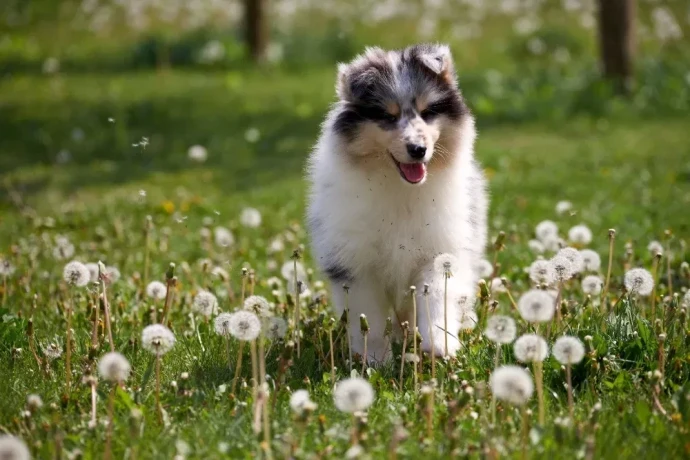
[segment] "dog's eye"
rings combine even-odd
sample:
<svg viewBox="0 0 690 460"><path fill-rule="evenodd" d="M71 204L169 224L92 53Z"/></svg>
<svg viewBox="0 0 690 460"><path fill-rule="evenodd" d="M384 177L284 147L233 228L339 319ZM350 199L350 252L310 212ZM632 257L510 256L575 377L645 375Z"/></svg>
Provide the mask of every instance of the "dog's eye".
<svg viewBox="0 0 690 460"><path fill-rule="evenodd" d="M429 108L424 110L420 113L421 118L426 121L428 121L432 119L436 114L436 112Z"/></svg>
<svg viewBox="0 0 690 460"><path fill-rule="evenodd" d="M383 119L388 122L395 122L398 120L398 116L387 112L384 112L383 115Z"/></svg>

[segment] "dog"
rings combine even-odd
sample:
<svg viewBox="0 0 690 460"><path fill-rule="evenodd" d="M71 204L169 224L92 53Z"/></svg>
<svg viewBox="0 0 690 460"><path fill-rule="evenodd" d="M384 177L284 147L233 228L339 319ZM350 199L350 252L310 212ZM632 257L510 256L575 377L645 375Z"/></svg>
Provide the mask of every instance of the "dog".
<svg viewBox="0 0 690 460"><path fill-rule="evenodd" d="M384 333L389 316L397 326L408 320L411 334L413 305L411 286L416 286L417 326L422 338L422 350L440 355L454 355L459 349L458 331L466 317L476 318L472 309L477 296L478 266L486 247L488 197L485 177L474 157L475 128L474 119L460 91L449 46L437 44L420 44L400 50L367 49L348 64L339 64L336 86L337 98L321 127L321 134L308 160L307 174L310 185L307 218L314 258L331 283L333 304L340 315L349 306L349 331L353 352L364 353L359 317L364 313L369 324L367 362L380 363L391 358L390 338Z"/></svg>

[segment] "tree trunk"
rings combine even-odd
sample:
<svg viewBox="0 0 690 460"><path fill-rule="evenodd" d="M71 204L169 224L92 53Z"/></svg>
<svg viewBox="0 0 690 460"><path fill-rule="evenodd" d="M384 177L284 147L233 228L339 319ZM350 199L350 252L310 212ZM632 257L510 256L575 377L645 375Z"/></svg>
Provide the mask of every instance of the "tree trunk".
<svg viewBox="0 0 690 460"><path fill-rule="evenodd" d="M599 0L599 33L601 58L604 77L612 81L620 92L627 93L631 90L633 75L633 63L635 42L634 37L634 28L636 4L636 0Z"/></svg>
<svg viewBox="0 0 690 460"><path fill-rule="evenodd" d="M265 59L268 42L268 24L266 16L267 11L267 0L245 0L246 36L246 40L251 59L255 62L261 62Z"/></svg>

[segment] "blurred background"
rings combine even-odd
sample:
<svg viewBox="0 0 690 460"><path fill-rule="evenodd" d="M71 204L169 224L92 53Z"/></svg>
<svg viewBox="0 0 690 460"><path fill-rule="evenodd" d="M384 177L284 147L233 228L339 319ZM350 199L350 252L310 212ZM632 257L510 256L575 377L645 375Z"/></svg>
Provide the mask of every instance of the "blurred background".
<svg viewBox="0 0 690 460"><path fill-rule="evenodd" d="M582 198L595 209L636 180L656 186L629 198L657 213L654 199L675 200L679 210L690 202L687 128L690 124L690 2L684 0L82 0L3 0L0 4L0 178L5 186L0 195L0 207L14 207L18 200L34 200L34 206L62 205L65 197L89 190L129 196L137 190L177 212L181 195L223 196L264 190L263 204L295 198L294 213L302 210L302 168L328 106L334 99L335 63L352 58L366 46L399 47L421 41L447 41L452 47L462 90L476 116L480 133L478 152L495 187L494 213L545 201L555 188L562 199ZM597 183L618 184L595 196Z"/></svg>

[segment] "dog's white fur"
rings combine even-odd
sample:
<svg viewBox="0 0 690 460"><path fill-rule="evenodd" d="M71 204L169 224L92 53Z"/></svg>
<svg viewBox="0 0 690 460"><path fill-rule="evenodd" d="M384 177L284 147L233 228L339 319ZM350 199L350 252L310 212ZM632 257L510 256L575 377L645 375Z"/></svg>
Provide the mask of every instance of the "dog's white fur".
<svg viewBox="0 0 690 460"><path fill-rule="evenodd" d="M333 128L339 109L337 103L322 126L322 133L309 160L308 171L311 187L308 212L314 255L322 267L335 263L348 270L350 332L353 351L363 353L358 317L365 313L369 322L368 352L370 361L383 361L390 358L390 345L384 335L386 319L390 316L396 325L407 320L412 327L410 285L416 286L417 326L423 338L422 349L429 352L432 339L437 353L444 353L444 276L433 263L438 254L450 254L459 259L448 281L448 354L453 355L460 347L457 334L462 316L473 306L477 287L477 265L486 244L486 216L487 202L484 177L474 158L473 147L476 136L473 117L467 114L451 125L445 120L429 130L431 151L440 134L444 139L444 151L432 153L442 157L435 166L432 156L427 178L422 185L412 185L402 180L389 156L368 153L361 158L352 154L352 143L336 133ZM342 313L345 307L345 292L342 286L334 283L331 291L337 312ZM432 327L428 323L424 300L428 300ZM428 299L422 294L425 283L429 285ZM364 152L369 146L362 145L356 148ZM391 134L375 133L377 139Z"/></svg>

